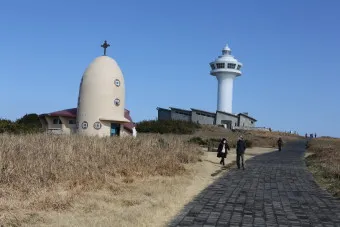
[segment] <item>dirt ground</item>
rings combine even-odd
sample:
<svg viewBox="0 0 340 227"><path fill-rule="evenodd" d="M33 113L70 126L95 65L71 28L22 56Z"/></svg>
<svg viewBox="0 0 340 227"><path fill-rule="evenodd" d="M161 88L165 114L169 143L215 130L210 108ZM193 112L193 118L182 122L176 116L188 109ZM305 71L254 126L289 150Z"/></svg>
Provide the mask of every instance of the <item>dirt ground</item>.
<svg viewBox="0 0 340 227"><path fill-rule="evenodd" d="M144 179L135 178L128 182L117 179L115 187L94 192L90 191L86 192L79 192L75 197L72 207L64 211L59 212L53 211L15 210L11 213L2 214L9 220L13 220L13 225L17 221L25 226L149 226L164 226L190 201L199 193L216 179L229 170L221 168L221 166L215 152L204 152L201 162L194 164L186 165L190 172L184 176L170 177L156 177ZM274 151L276 149L270 148L252 148L247 150L245 157L246 160L258 155ZM231 149L226 160L226 164L231 163L236 159L235 149Z"/></svg>

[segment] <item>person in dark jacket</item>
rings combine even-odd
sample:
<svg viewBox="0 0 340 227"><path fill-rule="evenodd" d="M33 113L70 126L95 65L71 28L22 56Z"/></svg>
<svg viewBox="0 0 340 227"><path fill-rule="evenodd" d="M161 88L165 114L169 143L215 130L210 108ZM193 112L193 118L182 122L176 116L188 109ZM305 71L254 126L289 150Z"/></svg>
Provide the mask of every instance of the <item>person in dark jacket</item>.
<svg viewBox="0 0 340 227"><path fill-rule="evenodd" d="M217 150L217 157L220 157L221 158L220 163L221 164L224 166L225 165L225 161L224 161L227 156L228 150L230 150L230 148L228 144L226 139L224 138L223 138L220 143Z"/></svg>
<svg viewBox="0 0 340 227"><path fill-rule="evenodd" d="M277 142L279 150L280 152L281 150L281 149L283 142L280 136Z"/></svg>
<svg viewBox="0 0 340 227"><path fill-rule="evenodd" d="M244 155L246 148L246 146L245 141L244 141L242 136L240 136L237 142L236 152L237 156L237 160L236 158L238 169L240 169L240 159L241 161L243 170L245 169L244 164Z"/></svg>

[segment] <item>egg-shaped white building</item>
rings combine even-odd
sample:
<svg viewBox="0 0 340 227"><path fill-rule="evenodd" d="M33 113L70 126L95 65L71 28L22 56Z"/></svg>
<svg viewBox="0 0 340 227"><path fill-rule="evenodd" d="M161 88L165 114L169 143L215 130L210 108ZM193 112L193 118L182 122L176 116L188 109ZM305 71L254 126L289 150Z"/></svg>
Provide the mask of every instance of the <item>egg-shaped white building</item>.
<svg viewBox="0 0 340 227"><path fill-rule="evenodd" d="M120 135L122 124L130 121L124 117L125 97L125 87L123 74L115 60L107 56L100 56L93 60L85 71L81 80L79 91L77 118L77 133L84 135L88 135L107 136Z"/></svg>

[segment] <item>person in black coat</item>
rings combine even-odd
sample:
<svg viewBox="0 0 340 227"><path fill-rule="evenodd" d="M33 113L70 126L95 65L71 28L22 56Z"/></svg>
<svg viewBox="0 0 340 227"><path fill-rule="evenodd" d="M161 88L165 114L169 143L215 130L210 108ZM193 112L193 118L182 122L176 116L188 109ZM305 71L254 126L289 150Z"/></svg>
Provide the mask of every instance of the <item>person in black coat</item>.
<svg viewBox="0 0 340 227"><path fill-rule="evenodd" d="M221 158L220 163L221 164L224 166L225 165L225 161L224 161L227 156L228 150L230 150L230 148L228 144L226 139L224 138L223 138L220 143L217 150L217 157L220 157Z"/></svg>
<svg viewBox="0 0 340 227"><path fill-rule="evenodd" d="M283 142L280 136L277 142L279 150L280 152L281 150L281 149Z"/></svg>
<svg viewBox="0 0 340 227"><path fill-rule="evenodd" d="M237 142L236 152L237 156L236 162L237 162L238 169L240 169L240 159L241 161L243 170L245 169L244 166L244 155L246 148L246 146L245 141L244 141L242 136L240 136Z"/></svg>

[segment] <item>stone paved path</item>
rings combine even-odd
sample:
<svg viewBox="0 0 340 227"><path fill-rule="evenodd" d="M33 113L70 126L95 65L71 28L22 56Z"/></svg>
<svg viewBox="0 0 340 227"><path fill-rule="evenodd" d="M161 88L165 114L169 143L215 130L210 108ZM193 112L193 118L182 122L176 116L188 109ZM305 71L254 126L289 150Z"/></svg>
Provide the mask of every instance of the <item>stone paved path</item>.
<svg viewBox="0 0 340 227"><path fill-rule="evenodd" d="M340 226L340 201L335 199L316 184L312 176L307 170L303 160L304 146L304 142L299 142L288 145L280 152L275 152L258 156L246 162L246 171L233 169L217 180L214 184L207 188L185 207L181 213L168 225L171 226L263 226Z"/></svg>

